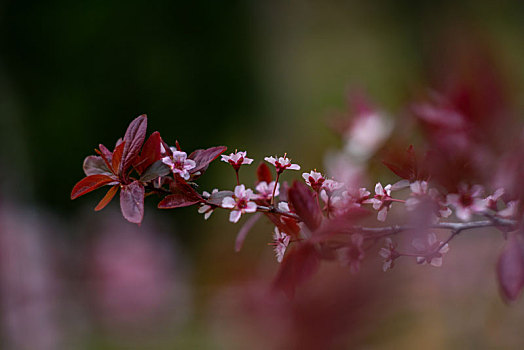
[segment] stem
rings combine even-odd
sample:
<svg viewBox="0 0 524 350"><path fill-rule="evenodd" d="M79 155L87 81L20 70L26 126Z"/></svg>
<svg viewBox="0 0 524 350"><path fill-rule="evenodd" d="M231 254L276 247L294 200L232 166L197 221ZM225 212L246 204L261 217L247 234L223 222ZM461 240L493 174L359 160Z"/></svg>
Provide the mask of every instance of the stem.
<svg viewBox="0 0 524 350"><path fill-rule="evenodd" d="M237 184L238 185L240 185L239 176L239 169L235 169Z"/></svg>
<svg viewBox="0 0 524 350"><path fill-rule="evenodd" d="M257 206L257 211L262 212L274 213L275 214L285 216L300 221L300 218L295 214L286 212L274 207L260 206L261 205Z"/></svg>
<svg viewBox="0 0 524 350"><path fill-rule="evenodd" d="M277 185L279 180L280 172L277 172L277 174L273 190L272 192L271 205L274 205L274 199Z"/></svg>

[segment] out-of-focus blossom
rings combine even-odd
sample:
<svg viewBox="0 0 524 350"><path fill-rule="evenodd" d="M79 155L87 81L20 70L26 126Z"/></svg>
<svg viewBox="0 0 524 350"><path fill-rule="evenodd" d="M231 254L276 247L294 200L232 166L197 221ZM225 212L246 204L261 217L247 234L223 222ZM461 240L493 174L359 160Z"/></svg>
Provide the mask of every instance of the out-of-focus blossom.
<svg viewBox="0 0 524 350"><path fill-rule="evenodd" d="M349 266L351 273L357 273L360 269L360 265L365 256L365 253L363 247L364 237L360 234L352 234L349 244L337 250L338 257L340 262L345 266Z"/></svg>
<svg viewBox="0 0 524 350"><path fill-rule="evenodd" d="M221 155L221 160L228 163L232 165L235 170L238 170L241 166L242 165L246 164L248 165L252 163L253 159L246 157L247 153L246 151L235 151L235 153L231 153L230 155Z"/></svg>
<svg viewBox="0 0 524 350"><path fill-rule="evenodd" d="M276 256L278 263L281 263L285 254L285 252L290 242L290 236L284 232L281 232L276 226L274 231L273 238L273 242L269 245L273 245Z"/></svg>
<svg viewBox="0 0 524 350"><path fill-rule="evenodd" d="M273 190L275 190L274 195L276 197L280 194L279 189L281 184L277 183L276 184L276 189L275 186L275 181L271 181L269 184L264 181L262 181L257 184L256 188L257 194L257 198L263 200L267 200L271 199L273 192Z"/></svg>
<svg viewBox="0 0 524 350"><path fill-rule="evenodd" d="M393 125L392 121L383 114L376 110L368 110L363 113L358 114L355 118L351 127L347 132L345 136L346 142L345 149L349 154L358 159L368 159L383 143L389 136L392 130Z"/></svg>
<svg viewBox="0 0 524 350"><path fill-rule="evenodd" d="M472 215L483 212L487 207L487 200L480 198L483 193L483 187L479 185L475 185L470 187L466 185L460 185L458 193L452 193L447 195L447 202L455 208L455 213L458 218L463 221L469 221Z"/></svg>
<svg viewBox="0 0 524 350"><path fill-rule="evenodd" d="M222 202L222 207L224 208L233 209L230 214L229 220L234 223L238 222L242 214L247 213L252 213L256 211L257 207L256 203L250 201L255 197L251 189L246 189L244 185L242 184L236 186L234 192L234 197L229 196L224 198Z"/></svg>
<svg viewBox="0 0 524 350"><path fill-rule="evenodd" d="M331 179L326 179L323 183L321 188L331 193L344 187L344 183Z"/></svg>
<svg viewBox="0 0 524 350"><path fill-rule="evenodd" d="M385 239L385 247L380 248L379 254L383 259L384 257L383 266L383 270L384 272L388 270L388 269L392 269L394 265L394 260L399 256L397 252L396 251L396 245L389 237Z"/></svg>
<svg viewBox="0 0 524 350"><path fill-rule="evenodd" d="M63 292L61 283L62 279L58 276L54 267L56 263L52 247L56 245L50 234L46 229L47 224L42 217L35 216L34 210L25 210L13 207L9 207L0 198L0 307L2 311L0 315L0 330L2 334L1 347L7 349L28 349L51 350L63 349L64 326L58 317L63 316L59 308L61 301L60 296Z"/></svg>
<svg viewBox="0 0 524 350"><path fill-rule="evenodd" d="M315 192L317 192L321 189L323 185L326 180L321 173L314 170L313 170L308 173L303 173L302 176L304 179L307 185L311 187Z"/></svg>
<svg viewBox="0 0 524 350"><path fill-rule="evenodd" d="M180 269L180 259L173 250L173 242L168 241L160 232L144 225L140 228L127 225L116 219L109 218L100 228L90 246L86 263L93 308L96 316L108 330L129 337L129 331L141 330L141 337L145 336L144 331L154 329L157 337L163 325L169 324L169 332L173 331L173 326L186 318L190 303L188 286L184 270Z"/></svg>
<svg viewBox="0 0 524 350"><path fill-rule="evenodd" d="M300 166L297 164L292 164L290 159L286 157L286 155L283 157L274 157L272 156L263 158L266 159L264 160L275 166L276 170L278 174L282 173L283 171L287 169L292 170L300 170Z"/></svg>
<svg viewBox="0 0 524 350"><path fill-rule="evenodd" d="M417 264L425 264L427 263L433 266L438 267L442 266L442 256L450 250L448 244L443 245L439 250L439 248L444 242L438 241L435 233L429 233L426 240L418 238L413 240L412 244L417 250L421 255L416 257Z"/></svg>
<svg viewBox="0 0 524 350"><path fill-rule="evenodd" d="M429 188L427 181L416 181L410 184L410 188L411 192L410 197L406 200L405 204L407 211L412 211L416 210L419 205L424 201L430 201L433 208L434 206L434 221L438 221L438 218L444 217L445 218L451 215L451 210L446 206L446 202L441 194L437 190L433 188Z"/></svg>
<svg viewBox="0 0 524 350"><path fill-rule="evenodd" d="M485 199L487 208L492 210L497 211L497 204L498 200L502 197L504 193L504 189L503 188L499 188L491 195L490 195Z"/></svg>
<svg viewBox="0 0 524 350"><path fill-rule="evenodd" d="M162 158L162 162L168 166L169 166L173 173L178 175L184 179L188 180L190 176L189 170L193 169L196 165L195 161L191 159L187 159L187 155L186 152L178 151L175 147L171 147L172 155L168 155Z"/></svg>
<svg viewBox="0 0 524 350"><path fill-rule="evenodd" d="M503 209L497 212L497 215L504 218L512 218L517 214L519 205L519 201L517 200L515 201L511 201L507 203L506 208Z"/></svg>

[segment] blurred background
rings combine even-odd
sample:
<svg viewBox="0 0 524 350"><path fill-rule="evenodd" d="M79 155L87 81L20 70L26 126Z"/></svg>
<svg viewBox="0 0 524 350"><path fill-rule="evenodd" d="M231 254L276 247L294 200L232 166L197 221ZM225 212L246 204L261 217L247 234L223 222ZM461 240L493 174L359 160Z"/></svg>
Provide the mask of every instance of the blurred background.
<svg viewBox="0 0 524 350"><path fill-rule="evenodd" d="M0 5L0 345L1 349L321 349L325 348L406 349L524 348L524 340L519 331L524 318L524 302L507 307L499 297L493 268L502 243L497 235L480 233L473 242L457 239L441 269L416 266L410 261L401 261L393 271L382 273L380 258L368 259L358 275L328 263L315 278L298 292L295 301L264 294L278 268L270 246L272 228L269 223L257 223L239 254L233 251L238 225L229 224L225 213L216 212L206 223L194 208L165 211L155 210L156 199L148 198L143 226L128 224L120 215L117 200L99 214L91 210L104 194L96 192L72 202L69 191L83 176L82 162L100 142L111 147L133 118L145 112L149 117L148 133L158 130L169 145L178 140L186 152L219 144L245 151L258 162L265 156L287 152L304 170L325 168L325 154L342 147L341 139L329 126L334 117L348 114L347 93L355 89L364 91L394 122L394 134L410 142L421 135L404 133L406 105L433 89L445 89L450 79L467 72L473 80L478 76L467 70L481 60L482 73L494 73L507 105L521 113L524 106L524 2L516 0L486 1L239 1L2 1ZM235 181L232 168L216 161L199 181L201 190L233 188ZM370 158L372 176L365 185L396 179L380 163L380 158ZM255 166L241 170L242 182L253 185ZM286 174L288 181L300 174Z"/></svg>

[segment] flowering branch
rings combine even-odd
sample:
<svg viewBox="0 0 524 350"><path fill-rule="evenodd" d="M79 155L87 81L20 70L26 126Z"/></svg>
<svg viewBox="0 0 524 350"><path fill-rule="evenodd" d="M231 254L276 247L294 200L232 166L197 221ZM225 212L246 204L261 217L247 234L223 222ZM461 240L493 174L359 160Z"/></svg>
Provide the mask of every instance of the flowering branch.
<svg viewBox="0 0 524 350"><path fill-rule="evenodd" d="M257 168L257 180L254 191L241 182L239 175L240 168L253 162L245 150L223 155L227 148L222 146L196 150L188 155L176 141L172 148L155 132L146 140L147 117L143 115L135 119L129 126L123 139L118 140L112 153L102 144L97 151L98 156L88 156L84 162L85 177L74 186L71 195L72 200L105 185L112 186L94 210L100 210L107 205L120 189L121 214L129 221L140 225L144 214L144 197L155 194L161 198L157 208L169 209L196 205L206 221L216 209L229 209L229 221L236 223L245 215L256 213L240 231L235 243L236 251L241 248L249 230L262 216L274 223L272 247L281 266L275 281L277 287L292 294L297 286L315 272L321 260L337 260L356 273L367 253L379 240L384 239L385 245L378 253L384 258L383 266L384 271L392 268L399 257L414 257L417 263L441 267L443 257L453 239L463 231L487 227L495 227L502 231L509 244L498 264L499 281L507 299L514 300L524 286L524 246L519 218L522 214L518 198L510 197L503 186L485 198L483 186L458 183L455 191L447 191L438 183L429 183L430 176L419 168L412 148L408 149L408 162L403 166L384 163L403 179L394 184L376 183L373 196L366 188L356 188L351 181L343 182L325 176L316 169L302 174L303 182L294 181L292 186L279 183L282 173L288 170L300 170L300 166L291 162L286 153L281 157L264 157L265 161L274 167L274 171L263 161ZM205 191L199 193L195 182L219 156L234 168L236 186L232 191L215 189L210 193ZM412 224L375 227L358 226L358 221L371 210L377 210L377 222L385 222L393 205L404 208ZM415 252L400 252L391 237L407 231L415 232L416 238L411 242ZM440 242L432 229L452 231L446 240ZM442 221L454 214L461 222ZM400 198L392 193L402 191ZM479 221L475 217L486 218Z"/></svg>

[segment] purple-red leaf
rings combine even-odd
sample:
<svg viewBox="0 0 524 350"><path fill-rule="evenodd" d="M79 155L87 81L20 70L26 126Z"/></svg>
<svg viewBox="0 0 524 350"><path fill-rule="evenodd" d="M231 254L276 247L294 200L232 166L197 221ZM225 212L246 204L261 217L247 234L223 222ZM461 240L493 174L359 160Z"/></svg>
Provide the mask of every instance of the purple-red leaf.
<svg viewBox="0 0 524 350"><path fill-rule="evenodd" d="M99 150L95 150L102 158L106 164L106 165L111 171L111 172L115 173L117 169L113 169L111 165L112 157L112 152L107 149L103 144L99 144Z"/></svg>
<svg viewBox="0 0 524 350"><path fill-rule="evenodd" d="M148 182L162 176L169 175L167 174L171 173L171 169L165 164L160 160L158 160L150 166L147 169L142 175L140 179L141 182Z"/></svg>
<svg viewBox="0 0 524 350"><path fill-rule="evenodd" d="M203 202L203 198L186 182L182 178L177 178L177 181L173 183L170 187L173 194L166 197L158 204L158 208L163 209L168 209L172 208L189 206L201 202Z"/></svg>
<svg viewBox="0 0 524 350"><path fill-rule="evenodd" d="M273 283L274 287L285 292L288 297L293 297L296 287L309 279L318 269L320 261L320 256L312 243L308 242L299 243L288 252L286 254L281 264L281 266Z"/></svg>
<svg viewBox="0 0 524 350"><path fill-rule="evenodd" d="M218 206L221 206L222 202L225 197L232 197L235 193L231 191L219 191L217 192L211 194L211 195L206 201L210 204Z"/></svg>
<svg viewBox="0 0 524 350"><path fill-rule="evenodd" d="M190 154L188 158L194 160L196 164L195 168L190 170L191 174L199 172L202 174L207 168L211 162L215 160L221 154L227 150L227 147L223 146L216 146L218 147L213 147L206 149L202 149L196 150Z"/></svg>
<svg viewBox="0 0 524 350"><path fill-rule="evenodd" d="M500 288L504 298L508 301L513 301L518 298L524 286L524 251L521 238L517 236L519 233L510 233L506 245L497 262L497 275Z"/></svg>
<svg viewBox="0 0 524 350"><path fill-rule="evenodd" d="M83 165L83 169L86 176L101 174L102 175L111 175L111 173L105 162L102 157L98 156L89 156L85 158Z"/></svg>
<svg viewBox="0 0 524 350"><path fill-rule="evenodd" d="M249 232L255 224L260 218L262 216L261 213L256 213L256 214L250 217L244 224L238 233L236 238L235 245L235 251L238 252L242 249L243 244L246 237Z"/></svg>
<svg viewBox="0 0 524 350"><path fill-rule="evenodd" d="M120 204L122 213L125 219L132 223L140 224L143 218L144 212L144 202L145 190L142 184L138 181L135 181L130 184L123 187L120 193Z"/></svg>
<svg viewBox="0 0 524 350"><path fill-rule="evenodd" d="M138 155L143 144L145 139L147 126L147 115L141 115L132 121L126 131L123 141L125 142L125 146L123 151L122 160L118 169L119 173L123 173L131 166Z"/></svg>
<svg viewBox="0 0 524 350"><path fill-rule="evenodd" d="M259 182L263 182L264 180L268 185L272 180L272 174L270 169L265 162L261 162L257 168L257 178Z"/></svg>
<svg viewBox="0 0 524 350"><path fill-rule="evenodd" d="M161 141L160 132L156 131L150 135L150 136L144 144L140 157L138 157L136 163L135 161L134 166L137 170L139 174L143 173L145 169L149 168L152 164L161 159Z"/></svg>
<svg viewBox="0 0 524 350"><path fill-rule="evenodd" d="M200 202L202 200L196 199L191 199L181 193L177 193L175 194L169 195L164 198L158 205L159 210L160 209L170 209L174 208L190 206Z"/></svg>
<svg viewBox="0 0 524 350"><path fill-rule="evenodd" d="M119 185L114 185L116 186L111 187L104 197L102 199L95 208L94 210L97 211L99 211L106 207L113 198L117 192L119 187Z"/></svg>
<svg viewBox="0 0 524 350"><path fill-rule="evenodd" d="M322 215L316 199L314 195L306 185L296 180L288 191L288 199L293 207L295 212L302 220L311 231L315 231L321 223Z"/></svg>
<svg viewBox="0 0 524 350"><path fill-rule="evenodd" d="M114 179L106 175L97 174L95 175L91 175L84 178L77 183L74 187L71 194L71 199L75 199L100 187L106 185L116 182Z"/></svg>
<svg viewBox="0 0 524 350"><path fill-rule="evenodd" d="M112 156L112 168L115 169L119 169L120 165L122 161L123 153L123 151L125 147L125 141L123 142L121 142L115 149Z"/></svg>

